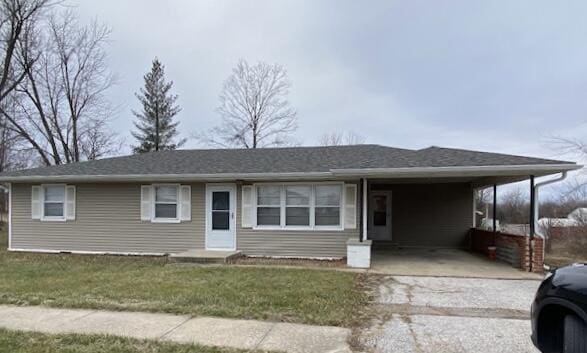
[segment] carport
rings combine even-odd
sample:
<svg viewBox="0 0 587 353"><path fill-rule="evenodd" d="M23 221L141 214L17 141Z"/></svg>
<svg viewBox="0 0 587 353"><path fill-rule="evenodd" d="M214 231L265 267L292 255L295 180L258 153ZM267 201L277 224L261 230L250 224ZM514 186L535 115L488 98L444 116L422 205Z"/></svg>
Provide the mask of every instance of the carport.
<svg viewBox="0 0 587 353"><path fill-rule="evenodd" d="M496 191L498 185L529 179L533 188L533 176L496 176L492 178L466 177L461 176L453 178L419 178L400 180L371 180L367 182L367 240L373 241L371 270L378 273L398 275L445 276L453 277L520 278L536 277L505 262L489 260L488 256L471 251L471 230L475 225L475 196L478 189L492 187ZM494 246L493 237L485 246Z"/></svg>
<svg viewBox="0 0 587 353"><path fill-rule="evenodd" d="M539 184L535 184L535 178L560 173L565 176L567 170L576 169L577 165L516 165L512 166L500 166L442 167L428 168L422 171L412 168L402 171L371 171L368 177L361 178L360 212L362 230L358 241L372 247L371 271L389 274L402 275L505 278L527 278L536 276L524 274L519 268L542 273L542 246L536 247L541 256L536 259L533 253L535 243L534 222L536 215L536 195ZM492 187L494 191L494 214L497 203L496 191L499 186L529 179L530 211L528 218L531 233L523 240L516 240L518 255L523 261L529 256L526 266L515 266L501 261L489 260L494 255L487 252L495 250L498 233L494 221L493 232L480 233L472 232L475 225L476 190ZM481 248L473 248L473 234L477 245L481 243Z"/></svg>

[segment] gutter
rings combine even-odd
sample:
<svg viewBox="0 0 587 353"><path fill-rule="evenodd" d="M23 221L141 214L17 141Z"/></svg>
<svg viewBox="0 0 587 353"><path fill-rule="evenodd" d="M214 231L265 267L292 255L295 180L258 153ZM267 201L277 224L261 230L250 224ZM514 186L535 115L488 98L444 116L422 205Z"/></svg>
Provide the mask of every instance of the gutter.
<svg viewBox="0 0 587 353"><path fill-rule="evenodd" d="M49 181L62 182L80 181L85 182L116 182L153 181L221 181L244 180L253 180L266 179L270 178L275 180L302 179L327 179L333 176L331 172L317 172L299 173L295 172L293 173L245 173L241 174L229 173L205 174L150 174L90 175L44 175L22 176L4 176L0 177L0 182L4 181L17 182L45 182Z"/></svg>
<svg viewBox="0 0 587 353"><path fill-rule="evenodd" d="M505 172L526 172L530 171L557 172L573 170L582 168L582 165L565 163L561 164L546 164L524 165L501 165L479 166L462 166L440 167L415 167L393 168L369 168L347 169L331 169L332 173L340 175L363 175L392 174L396 175L422 173L449 173L447 174L462 173Z"/></svg>
<svg viewBox="0 0 587 353"><path fill-rule="evenodd" d="M476 166L430 167L383 168L333 169L322 172L297 172L275 173L231 173L197 174L156 174L84 175L44 175L22 176L0 176L0 182L74 182L114 182L149 181L221 181L242 180L251 181L267 179L277 180L306 179L311 179L315 180L356 177L385 178L433 177L454 176L503 176L538 174L542 173L544 175L583 168L581 165L567 163L562 164L518 165Z"/></svg>
<svg viewBox="0 0 587 353"><path fill-rule="evenodd" d="M545 234L541 234L538 230L539 229L538 225L539 215L539 189L544 186L558 182L562 181L567 178L567 171L563 171L559 177L541 182L535 184L534 189L535 198L534 211L534 219L532 220L534 224L535 233L544 239L546 238Z"/></svg>

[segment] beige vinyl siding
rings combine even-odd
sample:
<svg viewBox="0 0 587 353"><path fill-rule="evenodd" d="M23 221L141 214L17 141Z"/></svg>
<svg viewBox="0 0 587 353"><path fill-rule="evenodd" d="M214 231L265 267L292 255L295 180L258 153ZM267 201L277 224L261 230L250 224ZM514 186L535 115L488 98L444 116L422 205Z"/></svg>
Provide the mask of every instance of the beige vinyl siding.
<svg viewBox="0 0 587 353"><path fill-rule="evenodd" d="M76 184L76 220L64 222L45 222L31 219L31 184L13 184L12 189L12 249L134 253L166 253L205 248L205 183L192 184L192 221L177 223L153 223L140 220L140 184ZM248 255L303 257L326 257L333 258L346 256L346 242L349 237L359 237L359 229L339 231L265 231L241 228L241 190L240 185L237 189L237 226L236 231L237 249Z"/></svg>
<svg viewBox="0 0 587 353"><path fill-rule="evenodd" d="M261 230L249 228L242 228L241 224L242 218L240 216L242 211L241 194L241 185L238 185L237 192L237 248L247 255L256 256L299 257L330 258L340 258L346 256L346 241L350 238L359 238L359 219L357 214L357 225L356 229L348 229L340 231L317 231L295 230ZM359 207L357 207L357 213L359 212Z"/></svg>
<svg viewBox="0 0 587 353"><path fill-rule="evenodd" d="M392 190L392 242L402 246L439 247L450 247L454 248L466 246L466 236L472 224L472 216L473 192L468 183L444 183L442 184L406 184L384 185L373 185L373 190Z"/></svg>
<svg viewBox="0 0 587 353"><path fill-rule="evenodd" d="M205 183L191 184L192 211L192 221L178 223L153 223L140 220L140 184L76 184L76 217L75 221L59 222L40 221L31 219L31 184L12 184L12 241L11 245L13 249L110 252L153 253L167 253L204 248L204 239L205 219L204 215L205 199Z"/></svg>

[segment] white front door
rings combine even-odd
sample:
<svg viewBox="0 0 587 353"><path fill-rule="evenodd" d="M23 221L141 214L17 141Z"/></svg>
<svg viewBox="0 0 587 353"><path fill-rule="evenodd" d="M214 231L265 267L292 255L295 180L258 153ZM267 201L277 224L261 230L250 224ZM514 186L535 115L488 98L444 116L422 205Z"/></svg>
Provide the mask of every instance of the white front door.
<svg viewBox="0 0 587 353"><path fill-rule="evenodd" d="M232 184L215 185L211 184L206 186L206 250L236 250L236 244L235 233L236 227L236 185Z"/></svg>
<svg viewBox="0 0 587 353"><path fill-rule="evenodd" d="M391 204L391 191L373 191L370 193L369 212L369 224L368 239L392 241L392 227L391 220L392 222L391 211L392 211Z"/></svg>

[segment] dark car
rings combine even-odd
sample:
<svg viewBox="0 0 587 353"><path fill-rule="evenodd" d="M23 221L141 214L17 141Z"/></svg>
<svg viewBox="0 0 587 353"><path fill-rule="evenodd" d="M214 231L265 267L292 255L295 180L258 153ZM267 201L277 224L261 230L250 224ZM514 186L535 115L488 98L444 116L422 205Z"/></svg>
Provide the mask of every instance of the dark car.
<svg viewBox="0 0 587 353"><path fill-rule="evenodd" d="M535 346L543 353L557 352L572 353L587 353L587 264L576 264L557 269L550 272L539 288L532 306L532 340Z"/></svg>

